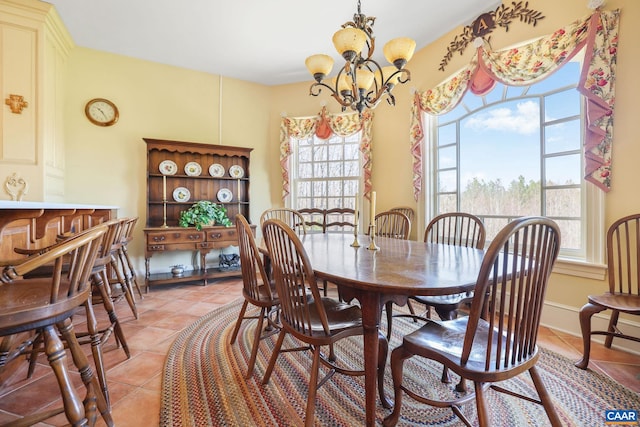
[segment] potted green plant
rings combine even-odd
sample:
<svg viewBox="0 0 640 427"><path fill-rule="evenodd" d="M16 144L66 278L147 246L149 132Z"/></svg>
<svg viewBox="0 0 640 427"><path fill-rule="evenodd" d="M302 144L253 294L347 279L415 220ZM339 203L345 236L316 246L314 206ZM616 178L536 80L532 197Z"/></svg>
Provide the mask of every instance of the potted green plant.
<svg viewBox="0 0 640 427"><path fill-rule="evenodd" d="M206 200L202 200L193 204L188 210L180 212L179 225L183 227L195 226L197 230L201 230L203 226L216 225L222 225L228 227L232 225L232 223L228 217L226 208L223 205L214 203Z"/></svg>

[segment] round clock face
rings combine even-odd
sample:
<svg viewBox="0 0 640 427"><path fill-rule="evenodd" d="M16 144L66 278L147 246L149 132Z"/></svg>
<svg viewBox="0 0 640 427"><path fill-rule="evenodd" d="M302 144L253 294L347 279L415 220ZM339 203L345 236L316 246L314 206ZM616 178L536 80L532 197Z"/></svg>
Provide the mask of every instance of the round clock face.
<svg viewBox="0 0 640 427"><path fill-rule="evenodd" d="M97 98L87 102L85 109L85 113L88 119L94 124L100 126L110 126L116 123L119 117L118 109L112 102L106 99Z"/></svg>

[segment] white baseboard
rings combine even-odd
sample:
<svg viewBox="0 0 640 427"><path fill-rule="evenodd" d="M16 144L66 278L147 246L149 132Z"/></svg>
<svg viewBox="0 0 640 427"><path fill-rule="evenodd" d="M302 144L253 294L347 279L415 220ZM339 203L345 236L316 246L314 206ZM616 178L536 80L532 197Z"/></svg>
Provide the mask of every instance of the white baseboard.
<svg viewBox="0 0 640 427"><path fill-rule="evenodd" d="M574 307L552 302L545 302L543 309L541 323L544 326L552 328L574 336L581 337L579 317L579 308ZM640 343L623 339L614 339L612 347L640 355ZM608 326L610 310L606 310L593 316L591 320L592 324L592 330L606 330ZM617 325L628 335L640 337L640 323L620 318ZM605 335L593 335L591 339L595 342L604 343Z"/></svg>

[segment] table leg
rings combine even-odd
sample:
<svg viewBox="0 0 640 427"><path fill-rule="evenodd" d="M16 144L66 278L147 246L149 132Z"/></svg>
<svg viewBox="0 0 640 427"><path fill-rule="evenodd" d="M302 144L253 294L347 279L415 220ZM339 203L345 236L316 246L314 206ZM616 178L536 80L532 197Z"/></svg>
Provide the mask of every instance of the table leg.
<svg viewBox="0 0 640 427"><path fill-rule="evenodd" d="M382 307L380 295L376 293L368 293L363 292L358 298L360 302L362 310L362 318L364 333L364 356L365 384L365 404L366 426L375 426L376 414L377 374L378 357L379 353L378 336L378 332Z"/></svg>

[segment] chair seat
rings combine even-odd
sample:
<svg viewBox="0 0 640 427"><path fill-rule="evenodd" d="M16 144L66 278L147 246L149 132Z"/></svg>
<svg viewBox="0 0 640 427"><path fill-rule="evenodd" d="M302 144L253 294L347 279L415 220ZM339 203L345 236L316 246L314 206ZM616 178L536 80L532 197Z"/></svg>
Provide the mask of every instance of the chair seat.
<svg viewBox="0 0 640 427"><path fill-rule="evenodd" d="M469 371L481 375L493 375L501 370L495 368L495 359L491 359L491 368L485 371L486 356L486 348L490 328L489 323L480 318L473 345L467 364L462 367L461 356L469 317L465 316L456 319L441 322L430 321L417 330L405 336L403 340L403 346L412 353L447 364L450 367L460 366L465 377L472 380L482 380L477 375L469 375ZM494 331L492 341L494 346L498 345L498 332ZM531 357L531 362L535 361L536 357ZM502 358L500 365L502 367L504 361ZM529 367L520 369L525 371ZM503 351L503 355L507 352Z"/></svg>
<svg viewBox="0 0 640 427"><path fill-rule="evenodd" d="M473 298L474 292L465 292L461 293L448 295L424 296L416 296L411 298L421 303L432 306L451 306L453 310L458 308L457 307L466 302L470 302Z"/></svg>
<svg viewBox="0 0 640 427"><path fill-rule="evenodd" d="M323 297L320 301L324 307L327 317L329 329L333 333L337 333L343 330L357 327L362 325L361 317L362 316L360 307L339 301L331 298ZM311 328L314 333L325 333L318 314L317 305L317 301L309 302L309 307L311 322Z"/></svg>
<svg viewBox="0 0 640 427"><path fill-rule="evenodd" d="M58 303L50 303L51 278L37 278L33 279L24 279L16 281L16 285L10 286L0 286L0 329L16 333L26 330L34 329L34 318L40 321L37 327L57 321L51 319L63 318L67 317L89 297L89 290L77 294L70 298L66 296L70 283L64 277L61 281Z"/></svg>
<svg viewBox="0 0 640 427"><path fill-rule="evenodd" d="M640 314L640 296L631 294L611 293L606 293L599 295L590 295L588 299L590 303L627 313L636 314Z"/></svg>

